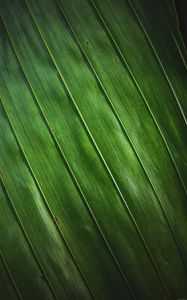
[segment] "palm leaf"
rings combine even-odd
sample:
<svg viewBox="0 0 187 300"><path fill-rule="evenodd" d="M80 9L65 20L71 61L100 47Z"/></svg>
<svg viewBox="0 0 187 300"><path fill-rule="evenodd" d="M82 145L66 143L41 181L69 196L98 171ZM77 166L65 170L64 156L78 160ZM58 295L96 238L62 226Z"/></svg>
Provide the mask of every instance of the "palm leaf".
<svg viewBox="0 0 187 300"><path fill-rule="evenodd" d="M2 6L1 13L0 58L0 92L1 100L0 135L1 203L0 207L1 221L0 238L0 296L2 300L23 299L55 300L72 299L174 299L187 297L187 210L186 201L187 179L187 151L186 116L187 110L186 51L179 32L175 8L172 1L115 0L63 0L55 1L7 0Z"/></svg>

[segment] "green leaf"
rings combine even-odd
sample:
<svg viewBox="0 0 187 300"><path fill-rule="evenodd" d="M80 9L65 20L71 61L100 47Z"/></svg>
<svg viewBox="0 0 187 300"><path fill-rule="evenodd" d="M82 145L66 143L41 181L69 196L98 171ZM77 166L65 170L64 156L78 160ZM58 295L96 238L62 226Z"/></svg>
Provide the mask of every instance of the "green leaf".
<svg viewBox="0 0 187 300"><path fill-rule="evenodd" d="M21 299L55 300L94 299L98 300L131 299L146 300L187 298L187 207L186 203L187 177L187 132L186 128L187 98L187 84L186 51L178 29L176 13L172 1L118 0L61 0L57 1L47 0L7 0L2 5L1 13L0 58L0 176L1 180L0 203L0 298L4 300Z"/></svg>

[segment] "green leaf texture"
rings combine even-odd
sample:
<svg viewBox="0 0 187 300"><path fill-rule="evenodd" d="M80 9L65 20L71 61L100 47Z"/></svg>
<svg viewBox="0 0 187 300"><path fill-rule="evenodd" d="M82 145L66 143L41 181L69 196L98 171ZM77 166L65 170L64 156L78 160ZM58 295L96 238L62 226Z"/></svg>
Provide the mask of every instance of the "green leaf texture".
<svg viewBox="0 0 187 300"><path fill-rule="evenodd" d="M179 32L175 8L172 0L9 0L1 1L0 42L0 241L0 300L142 300L187 299L187 130L186 126L187 102L187 57L185 48Z"/></svg>

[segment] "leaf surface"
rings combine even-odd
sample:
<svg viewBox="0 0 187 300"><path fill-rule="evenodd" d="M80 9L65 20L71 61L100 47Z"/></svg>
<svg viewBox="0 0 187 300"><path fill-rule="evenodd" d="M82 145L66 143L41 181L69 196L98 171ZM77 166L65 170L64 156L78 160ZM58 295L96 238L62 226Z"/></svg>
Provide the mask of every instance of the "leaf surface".
<svg viewBox="0 0 187 300"><path fill-rule="evenodd" d="M64 0L54 1L8 0L1 7L0 62L0 85L1 107L0 128L1 208L0 276L5 287L0 289L3 300L16 299L87 299L174 299L187 296L187 208L186 204L187 162L186 99L187 95L186 74L186 52L178 30L174 6L169 1L147 2L143 0L112 1L82 0L72 1Z"/></svg>

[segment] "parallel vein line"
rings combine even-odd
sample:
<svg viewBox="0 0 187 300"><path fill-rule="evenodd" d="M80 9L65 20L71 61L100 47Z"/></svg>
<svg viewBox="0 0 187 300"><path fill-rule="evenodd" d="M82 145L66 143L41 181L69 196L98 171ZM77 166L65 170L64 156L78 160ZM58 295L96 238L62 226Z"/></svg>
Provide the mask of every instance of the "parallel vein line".
<svg viewBox="0 0 187 300"><path fill-rule="evenodd" d="M186 60L187 58L184 58L184 56L182 52L181 51L180 47L174 34L172 32L172 37L174 41L174 43L175 43L180 56L182 60L186 70L187 70L187 61Z"/></svg>
<svg viewBox="0 0 187 300"><path fill-rule="evenodd" d="M176 7L175 2L175 0L171 0L171 3L173 7L174 14L176 19L177 27L177 32L180 38L181 43L183 47L183 50L185 54L185 66L187 63L187 49L182 36L180 28L179 20Z"/></svg>
<svg viewBox="0 0 187 300"><path fill-rule="evenodd" d="M10 270L7 264L3 254L1 250L0 251L0 257L1 259L7 274L12 286L13 286L15 293L17 296L19 300L23 300L23 299L18 288L16 283ZM0 182L1 180L1 175L0 177ZM2 182L1 183L2 185Z"/></svg>
<svg viewBox="0 0 187 300"><path fill-rule="evenodd" d="M13 202L8 191L8 190L2 177L0 178L3 188L3 189L6 194L10 204L12 208L17 221L21 229L25 239L27 242L35 260L41 272L46 280L46 282L50 291L52 295L55 300L58 300L52 287L47 275L44 270L37 255L30 239L28 236L24 226L20 218ZM5 109L3 103L2 105L5 111ZM2 103L2 98L1 101ZM5 112L6 114L6 111Z"/></svg>
<svg viewBox="0 0 187 300"><path fill-rule="evenodd" d="M173 7L173 11L176 23L175 30L172 27L170 23L166 14L166 12L164 9L165 19L168 25L168 28L170 28L172 37L175 43L179 54L183 62L186 69L187 69L187 50L184 44L183 38L182 37L180 28L179 23L179 21L176 10L174 0L171 0L171 4ZM181 46L183 51L183 54L180 47L178 41L181 42ZM176 33L179 38L177 42Z"/></svg>
<svg viewBox="0 0 187 300"><path fill-rule="evenodd" d="M95 11L100 20L107 32L115 49L122 61L124 65L127 69L133 81L145 104L149 112L162 139L170 157L175 169L178 176L185 192L187 195L187 191L184 183L182 178L175 161L167 143L165 138L153 113L143 92L133 73L124 56L107 25L100 12L96 6L93 0L87 0L91 2L91 6Z"/></svg>
<svg viewBox="0 0 187 300"><path fill-rule="evenodd" d="M149 35L146 30L145 25L144 27L143 23L138 15L137 11L136 10L133 5L131 0L128 0L129 5L135 16L147 40L149 45L153 52L158 62L166 80L174 97L178 106L182 116L185 122L186 125L187 123L187 122L185 114L179 100L177 95L168 76L164 67L160 59L159 55L158 55L154 46Z"/></svg>
<svg viewBox="0 0 187 300"><path fill-rule="evenodd" d="M60 227L56 221L55 217L51 209L39 183L36 177L28 159L24 151L24 149L20 142L15 129L9 117L4 104L2 98L1 99L2 105L6 114L8 120L18 145L25 160L28 169L34 181L46 207L50 217L52 220L58 232L70 255L70 256L75 264L76 267L88 290L90 294L92 299L94 299L93 295L88 286L87 282L81 272L77 262L76 261L68 244L60 228ZM44 269L40 262L39 258L38 258L33 246L32 245L31 241L29 239L27 235L27 240L28 239L33 253L44 276L49 284L51 288L49 289L53 292L55 300L59 300L53 291L53 290L52 286ZM24 225L22 225L20 218L19 221L23 228L26 235L27 234L24 228ZM25 127L24 130L26 131ZM32 145L31 141L30 142Z"/></svg>
<svg viewBox="0 0 187 300"><path fill-rule="evenodd" d="M66 89L75 108L87 133L97 152L113 184L117 191L119 196L129 215L131 220L134 225L137 232L148 255L150 259L162 286L166 294L168 299L169 299L169 297L167 289L164 282L163 281L159 270L154 260L145 240L140 230L138 225L135 220L125 200L121 191L112 174L96 142L85 121L69 88L51 52L37 24L29 6L27 2L27 0L24 0L26 3L31 15L36 27L37 28L40 35L53 62Z"/></svg>
<svg viewBox="0 0 187 300"><path fill-rule="evenodd" d="M175 236L175 234L171 224L167 216L167 214L156 191L154 186L147 172L143 162L140 157L136 148L133 142L130 137L129 133L119 115L115 107L114 106L113 102L107 92L97 73L97 72L93 66L85 50L81 44L81 43L68 19L63 10L59 2L59 0L56 0L60 10L64 17L70 29L76 40L79 47L80 47L81 51L86 59L92 70L99 84L105 95L111 109L114 115L118 121L124 134L127 138L131 147L135 154L139 162L148 181L151 187L159 205L170 231L171 234L177 249L180 257L184 266L186 273L187 269L184 261L183 258L180 247Z"/></svg>
<svg viewBox="0 0 187 300"><path fill-rule="evenodd" d="M42 115L45 122L47 128L59 153L61 157L64 162L69 174L70 174L72 180L88 212L91 217L92 220L96 226L104 242L118 269L122 277L125 282L131 293L133 298L135 299L135 297L131 287L117 259L102 230L90 206L74 174L66 157L52 129L45 115L38 99L34 90L33 89L29 79L21 63L18 55L16 50L13 44L14 51L16 55L18 61L21 67L32 93L36 101L38 107ZM35 173L32 170L33 174ZM11 43L12 45L12 40Z"/></svg>

